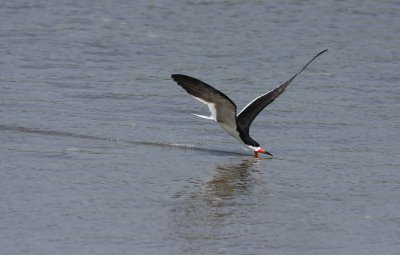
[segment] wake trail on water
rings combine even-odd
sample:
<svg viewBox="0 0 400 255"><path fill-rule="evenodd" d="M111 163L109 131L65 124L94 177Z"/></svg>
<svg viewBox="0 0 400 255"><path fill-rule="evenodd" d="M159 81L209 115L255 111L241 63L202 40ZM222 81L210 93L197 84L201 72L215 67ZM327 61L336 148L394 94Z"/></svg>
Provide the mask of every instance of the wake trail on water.
<svg viewBox="0 0 400 255"><path fill-rule="evenodd" d="M124 140L113 138L108 138L96 136L79 134L74 133L70 132L61 131L45 130L41 129L24 127L20 126L13 126L0 124L0 131L7 131L23 133L36 134L49 136L66 137L91 140L104 141L115 142L129 144L148 146L164 147L169 148L174 148L182 150L191 151L198 151L206 153L214 154L219 155L242 155L240 156L249 155L246 153L242 153L238 152L228 151L198 147L192 144L182 144L172 143L153 141L134 141Z"/></svg>

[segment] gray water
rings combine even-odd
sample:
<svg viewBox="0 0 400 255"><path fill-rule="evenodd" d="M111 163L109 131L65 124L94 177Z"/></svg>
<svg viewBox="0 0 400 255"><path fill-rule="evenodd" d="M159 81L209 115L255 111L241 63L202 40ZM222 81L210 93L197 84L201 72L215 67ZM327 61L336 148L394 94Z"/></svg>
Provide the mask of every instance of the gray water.
<svg viewBox="0 0 400 255"><path fill-rule="evenodd" d="M208 0L112 1L21 1L0 2L0 254L325 254L400 254L400 47L400 1L212 1ZM170 79L171 73L183 73L206 81L230 96L240 109L254 98L282 83L317 53L326 48L330 50L318 58L290 86L286 92L258 116L251 129L252 137L273 154L274 158L254 159L251 153L211 121L197 118L189 113L208 115L207 107L194 100Z"/></svg>

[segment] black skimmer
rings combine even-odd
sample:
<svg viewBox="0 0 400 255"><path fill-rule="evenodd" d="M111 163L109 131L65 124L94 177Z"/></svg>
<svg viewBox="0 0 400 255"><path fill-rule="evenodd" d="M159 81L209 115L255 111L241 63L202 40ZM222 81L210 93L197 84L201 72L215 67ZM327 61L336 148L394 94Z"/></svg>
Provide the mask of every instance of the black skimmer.
<svg viewBox="0 0 400 255"><path fill-rule="evenodd" d="M314 57L298 72L288 80L281 85L270 91L254 99L237 114L236 113L237 108L234 102L228 97L220 91L209 85L195 78L186 75L178 74L174 74L170 77L187 92L196 99L207 105L211 113L211 116L206 116L195 114L193 114L199 117L216 121L220 126L232 136L236 138L249 148L254 151L254 156L258 158L258 153L263 153L272 156L272 154L260 147L260 144L250 137L249 132L251 124L257 115L267 106L283 93L289 84L315 59L320 55L328 50L327 49L320 52Z"/></svg>

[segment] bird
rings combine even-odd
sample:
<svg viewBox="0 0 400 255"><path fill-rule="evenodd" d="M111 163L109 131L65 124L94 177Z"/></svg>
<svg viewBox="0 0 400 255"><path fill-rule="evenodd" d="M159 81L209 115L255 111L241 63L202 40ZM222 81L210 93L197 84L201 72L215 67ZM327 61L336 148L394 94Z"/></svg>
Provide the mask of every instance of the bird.
<svg viewBox="0 0 400 255"><path fill-rule="evenodd" d="M182 74L172 74L171 78L189 94L202 103L206 104L211 114L210 116L206 116L192 113L198 117L215 121L219 124L220 127L233 137L237 139L254 152L254 157L258 158L260 153L274 156L269 152L259 146L261 145L250 136L250 127L253 121L260 112L282 94L293 80L312 62L319 56L329 50L325 49L317 54L308 62L295 74L288 80L282 84L255 99L249 103L237 114L237 108L234 102L222 92L208 84L198 79Z"/></svg>

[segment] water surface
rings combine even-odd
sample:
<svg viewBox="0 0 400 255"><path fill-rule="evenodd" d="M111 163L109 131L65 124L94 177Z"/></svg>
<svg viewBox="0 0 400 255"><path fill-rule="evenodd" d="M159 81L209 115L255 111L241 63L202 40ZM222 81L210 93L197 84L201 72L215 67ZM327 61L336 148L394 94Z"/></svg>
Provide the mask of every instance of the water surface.
<svg viewBox="0 0 400 255"><path fill-rule="evenodd" d="M316 3L301 1L122 1L14 1L0 4L0 228L1 254L397 254L400 249L400 157L400 100L399 3L395 1L327 1ZM330 49L292 83L285 93L257 117L250 134L275 156L271 159L253 159L251 153L212 122L197 118L189 113L207 114L207 108L194 100L170 79L171 73L182 73L199 78L215 86L232 98L240 109L254 98L285 81L318 52L326 48Z"/></svg>

